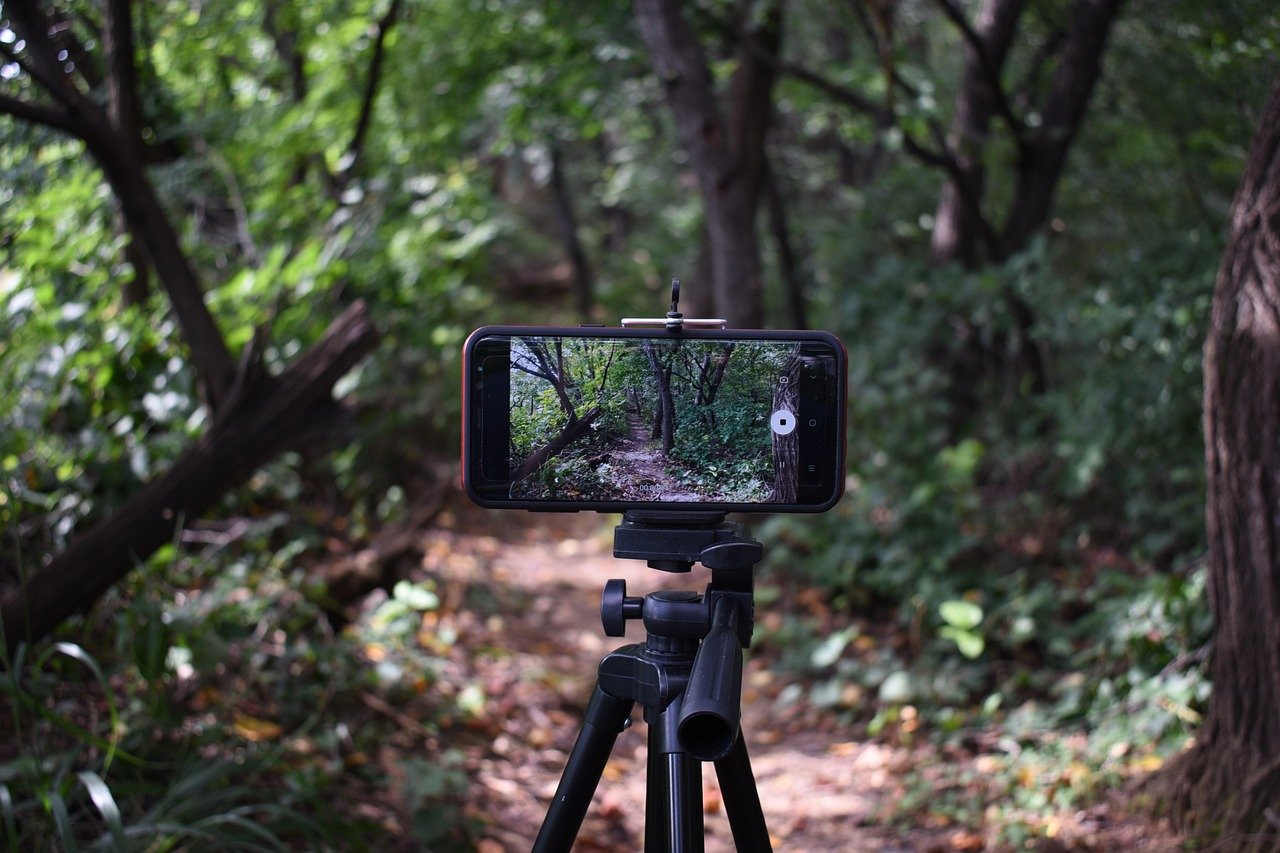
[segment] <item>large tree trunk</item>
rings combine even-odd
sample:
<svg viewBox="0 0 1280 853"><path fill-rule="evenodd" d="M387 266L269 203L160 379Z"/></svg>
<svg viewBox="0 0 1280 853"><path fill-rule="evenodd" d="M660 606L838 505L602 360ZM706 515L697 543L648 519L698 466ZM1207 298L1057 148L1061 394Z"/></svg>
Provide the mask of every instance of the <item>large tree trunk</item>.
<svg viewBox="0 0 1280 853"><path fill-rule="evenodd" d="M764 164L764 135L776 73L774 60L780 41L781 17L777 3L770 4L757 25L748 15L738 35L737 68L730 83L727 121L722 113L705 56L696 33L683 16L679 0L636 0L637 21L676 122L677 131L696 175L703 204L711 268L714 312L735 327L751 328L763 325L763 298L756 216Z"/></svg>
<svg viewBox="0 0 1280 853"><path fill-rule="evenodd" d="M1280 86L1269 101L1237 196L1228 244L1217 279L1205 356L1204 418L1208 491L1206 518L1210 552L1209 599L1216 622L1211 663L1213 690L1205 723L1194 748L1168 770L1175 794L1175 813L1186 830L1219 835L1233 849L1276 849L1276 829L1266 816L1280 801Z"/></svg>
<svg viewBox="0 0 1280 853"><path fill-rule="evenodd" d="M17 642L39 640L69 616L91 605L110 587L162 545L173 540L184 524L200 516L221 496L247 479L257 468L337 410L330 396L333 384L375 345L377 337L363 304L358 302L333 323L322 342L305 353L280 376L270 380L255 372L241 375L252 384L234 384L213 426L171 468L92 529L76 538L66 550L26 579L0 601L5 645L11 652Z"/></svg>
<svg viewBox="0 0 1280 853"><path fill-rule="evenodd" d="M774 412L785 409L791 413L791 430L784 435L774 431L772 437L772 456L774 475L774 487L772 500L779 503L795 503L798 497L799 387L801 358L794 354L786 364L774 388L772 404Z"/></svg>

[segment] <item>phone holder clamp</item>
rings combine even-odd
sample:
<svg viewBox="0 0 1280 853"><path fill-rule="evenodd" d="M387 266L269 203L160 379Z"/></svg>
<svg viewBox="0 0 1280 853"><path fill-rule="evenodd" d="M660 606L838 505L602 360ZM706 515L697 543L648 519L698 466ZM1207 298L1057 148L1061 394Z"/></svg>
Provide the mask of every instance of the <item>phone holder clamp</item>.
<svg viewBox="0 0 1280 853"><path fill-rule="evenodd" d="M722 329L727 327L727 320L720 318L685 318L678 307L681 284L679 278L672 278L672 284L670 308L664 318L621 318L621 326L631 328L664 328L669 332L676 334L687 328Z"/></svg>

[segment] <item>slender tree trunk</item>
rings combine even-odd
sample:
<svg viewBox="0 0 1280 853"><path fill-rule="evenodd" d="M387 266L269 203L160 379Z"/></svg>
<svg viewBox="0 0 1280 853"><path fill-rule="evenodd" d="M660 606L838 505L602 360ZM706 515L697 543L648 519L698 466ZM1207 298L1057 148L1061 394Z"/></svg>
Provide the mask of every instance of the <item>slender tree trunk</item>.
<svg viewBox="0 0 1280 853"><path fill-rule="evenodd" d="M47 11L34 3L7 4L4 11L11 16L11 25L27 43L31 57L29 69L58 105L45 111L58 120L58 126L81 139L111 185L133 237L142 244L165 290L208 401L215 410L234 379L237 367L204 301L203 290L182 249L180 241L147 175L139 137L135 85L136 79L129 3L124 0L111 0L106 4L103 37L108 70L107 78L108 100L106 109L82 94L63 72L50 31L53 25Z"/></svg>
<svg viewBox="0 0 1280 853"><path fill-rule="evenodd" d="M977 261L982 215L979 206L985 184L983 161L991 123L997 112L999 72L1004 66L1026 0L982 0L973 29L976 38L966 44L964 66L948 143L954 152L957 170L944 184L936 210L931 249L935 263L957 262L972 267Z"/></svg>
<svg viewBox="0 0 1280 853"><path fill-rule="evenodd" d="M1280 84L1266 107L1235 203L1230 235L1215 287L1211 324L1205 347L1204 419L1208 489L1206 518L1210 553L1209 600L1216 622L1210 666L1213 686L1206 721L1194 747L1168 769L1166 779L1173 784L1175 812L1184 829L1216 835L1232 849L1275 850L1277 835L1272 811L1280 800Z"/></svg>
<svg viewBox="0 0 1280 853"><path fill-rule="evenodd" d="M766 174L765 181L769 223L775 242L781 276L784 283L792 328L808 329L807 307L804 292L804 276L792 241L788 224L785 201L775 175L770 169Z"/></svg>
<svg viewBox="0 0 1280 853"><path fill-rule="evenodd" d="M222 336L204 302L203 289L181 246L179 238L153 186L147 177L142 163L117 146L114 137L106 134L92 133L85 140L90 152L98 162L119 201L133 238L143 246L169 299L191 356L191 362L200 378L208 402L217 409L235 377L236 366Z"/></svg>
<svg viewBox="0 0 1280 853"><path fill-rule="evenodd" d="M643 348L649 362L657 390L658 399L655 405L660 413L660 424L655 425L658 431L654 438L660 438L663 455L669 456L674 446L674 437L676 426L676 412L671 385L671 364L663 365L655 349L649 340L643 342Z"/></svg>
<svg viewBox="0 0 1280 853"><path fill-rule="evenodd" d="M5 645L42 638L69 615L90 605L109 587L171 539L185 521L195 518L272 456L300 439L338 409L331 396L333 383L376 344L376 333L362 304L354 305L331 325L321 343L303 353L279 377L271 377L260 363L260 337L246 347L237 366L204 302L203 290L147 173L140 130L130 2L109 0L104 4L103 35L107 97L106 108L83 93L58 54L66 23L36 2L6 3L9 24L28 45L20 67L49 97L47 103L0 95L0 108L12 116L49 125L82 141L110 184L133 240L138 243L164 288L213 417L207 432L168 470L0 600Z"/></svg>
<svg viewBox="0 0 1280 853"><path fill-rule="evenodd" d="M570 262L577 310L582 319L589 320L594 302L594 277L583 245L578 235L577 219L564 173L562 153L559 144L553 143L550 148L551 158L550 184L561 242Z"/></svg>
<svg viewBox="0 0 1280 853"><path fill-rule="evenodd" d="M1041 119L1040 129L1026 145L1018 170L1014 194L1000 239L999 255L1004 259L1024 250L1048 220L1054 196L1065 166L1067 155L1081 125L1093 90L1101 74L1103 54L1115 19L1123 0L1076 0L1072 25L1062 58L1055 73Z"/></svg>

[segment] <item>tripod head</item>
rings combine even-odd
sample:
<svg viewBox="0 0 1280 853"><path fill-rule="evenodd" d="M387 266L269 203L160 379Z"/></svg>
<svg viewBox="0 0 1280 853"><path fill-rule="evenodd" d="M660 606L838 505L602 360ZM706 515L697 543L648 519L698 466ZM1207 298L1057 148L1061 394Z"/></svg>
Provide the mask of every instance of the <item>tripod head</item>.
<svg viewBox="0 0 1280 853"><path fill-rule="evenodd" d="M630 512L615 530L614 557L645 560L650 567L669 572L687 572L698 562L712 570L712 580L704 594L660 590L643 598L627 596L625 580L613 579L606 584L601 607L602 622L607 636L624 636L627 619L642 619L648 635L639 659L654 662L655 676L651 681L633 667L629 677L654 685L645 706L666 707L676 696L683 696L676 730L681 748L703 761L718 760L728 754L739 734L743 648L749 645L754 623L753 567L763 556L763 546L750 538L745 526L725 521L724 513L690 512ZM668 659L673 654L691 658L687 673Z"/></svg>

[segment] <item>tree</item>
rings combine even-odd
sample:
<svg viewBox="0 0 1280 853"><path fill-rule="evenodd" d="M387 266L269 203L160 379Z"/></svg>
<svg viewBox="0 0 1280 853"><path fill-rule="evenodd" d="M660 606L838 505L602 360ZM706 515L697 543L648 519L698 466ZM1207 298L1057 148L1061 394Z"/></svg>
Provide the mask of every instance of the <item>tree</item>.
<svg viewBox="0 0 1280 853"><path fill-rule="evenodd" d="M1025 0L983 0L975 22L970 24L953 0L936 0L965 38L965 60L961 85L958 91L944 166L948 176L939 199L931 241L935 260L975 266L982 257L998 263L1024 250L1048 221L1055 190L1060 180L1071 144L1078 132L1102 68L1101 61L1113 22L1123 0L1076 0L1068 22L1051 30L1043 49L1031 61L1024 84L1012 91L1004 82L1009 56L1026 4ZM994 225L983 201L989 194L985 172L992 125L998 118L1012 139L1014 186L1002 223ZM1046 74L1041 66L1055 54L1061 55L1043 94L1032 91L1029 83ZM1015 104L1027 104L1020 114Z"/></svg>
<svg viewBox="0 0 1280 853"><path fill-rule="evenodd" d="M275 377L262 364L265 335L261 330L235 359L206 304L203 289L174 224L148 174L148 149L144 143L131 5L127 0L108 0L100 24L101 57L94 54L79 35L89 24L86 20L34 2L8 3L3 6L14 41L0 43L0 50L19 72L15 92L0 92L0 112L60 131L82 142L110 186L132 238L141 245L166 294L212 417L209 431L164 475L157 478L40 570L30 574L0 602L6 646L42 637L68 616L94 602L112 584L174 536L175 532L268 460L340 411L330 395L335 382L375 345L376 335L363 304L356 303L331 326L323 341Z"/></svg>
<svg viewBox="0 0 1280 853"><path fill-rule="evenodd" d="M1235 201L1229 237L1215 286L1211 324L1205 347L1204 421L1208 488L1206 515L1210 559L1209 598L1216 624L1210 666L1213 688L1205 723L1195 746L1169 769L1178 816L1185 828L1220 834L1238 849L1275 849L1274 806L1280 796L1280 548L1280 327L1280 122L1280 89L1277 85L1265 109Z"/></svg>
<svg viewBox="0 0 1280 853"><path fill-rule="evenodd" d="M569 342L580 351L566 359L564 351L566 340L555 339L550 350L542 340L525 338L512 348L511 367L549 383L554 391L565 418L561 430L516 466L512 474L513 481L518 482L538 471L547 461L559 454L580 438L586 435L602 412L602 405L606 397L609 371L617 350L608 342L595 348L588 342ZM595 385L595 398L589 401L584 400L584 390L570 370L576 361L588 370ZM600 368L595 365L595 359L602 354L599 349L608 354Z"/></svg>
<svg viewBox="0 0 1280 853"><path fill-rule="evenodd" d="M807 64L779 62L781 72L822 92L844 106L871 119L880 129L895 129L908 156L943 175L932 227L931 254L936 265L957 263L969 269L1002 263L1027 250L1049 222L1054 197L1101 71L1106 44L1123 0L1074 0L1064 18L1028 6L1026 0L982 0L972 22L955 0L935 0L940 12L960 38L965 52L948 132L931 112L920 114L900 104L920 100L920 88L898 69L899 38L894 5L872 3L856 4L866 34L883 66L883 98L845 84ZM947 370L955 377L951 406L953 426L965 421L977 405L973 377L1012 360L1017 370L1015 384L1027 375L1031 393L1043 393L1047 384L1046 362L1034 338L1035 312L1018 294L1006 289L1001 296L1013 321L1013 335L996 334L961 316L954 319L961 344ZM1034 38L1026 21L1028 10L1044 14L1044 34ZM996 124L1003 126L1010 156L1001 156ZM1019 46L1026 55L1017 69L1011 59ZM1003 181L991 180L995 164Z"/></svg>
<svg viewBox="0 0 1280 853"><path fill-rule="evenodd" d="M641 344L650 367L656 390L655 409L653 424L653 437L660 440L663 454L669 456L674 446L677 421L677 414L671 380L674 363L678 353L678 340L668 350L667 360L663 361L652 341L645 339Z"/></svg>
<svg viewBox="0 0 1280 853"><path fill-rule="evenodd" d="M735 70L729 83L727 104L721 105L701 42L677 0L636 0L638 24L674 118L679 138L688 154L701 194L711 276L712 310L734 327L751 328L763 325L763 300L760 254L756 231L756 217L765 169L765 128L771 110L776 58L781 39L781 11L778 2L767 3L763 14L755 15L749 4L743 4L736 25Z"/></svg>

